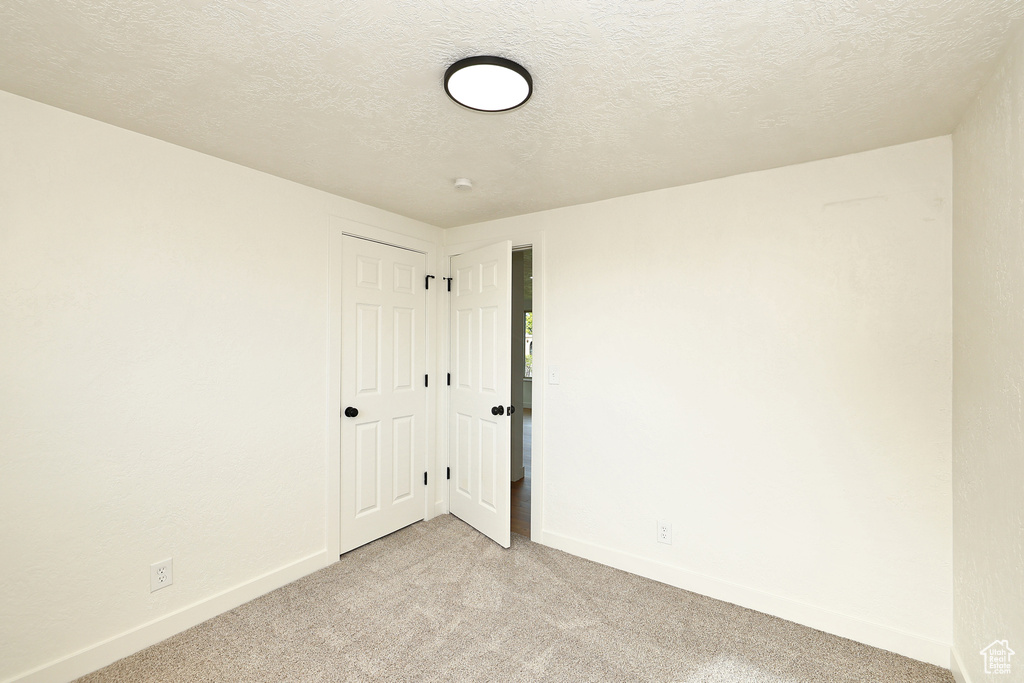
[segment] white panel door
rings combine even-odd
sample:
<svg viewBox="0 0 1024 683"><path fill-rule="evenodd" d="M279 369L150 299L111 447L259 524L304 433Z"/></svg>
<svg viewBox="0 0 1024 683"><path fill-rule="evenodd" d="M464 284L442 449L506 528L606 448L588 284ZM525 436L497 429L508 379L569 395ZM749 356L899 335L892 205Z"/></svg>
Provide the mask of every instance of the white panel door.
<svg viewBox="0 0 1024 683"><path fill-rule="evenodd" d="M341 507L340 538L343 553L424 518L426 488L422 479L426 470L426 330L425 255L345 235L343 242L342 325Z"/></svg>
<svg viewBox="0 0 1024 683"><path fill-rule="evenodd" d="M452 472L449 484L450 511L507 549L510 544L510 420L508 413L511 391L511 242L504 242L452 257L451 327L452 379L450 395L449 460Z"/></svg>

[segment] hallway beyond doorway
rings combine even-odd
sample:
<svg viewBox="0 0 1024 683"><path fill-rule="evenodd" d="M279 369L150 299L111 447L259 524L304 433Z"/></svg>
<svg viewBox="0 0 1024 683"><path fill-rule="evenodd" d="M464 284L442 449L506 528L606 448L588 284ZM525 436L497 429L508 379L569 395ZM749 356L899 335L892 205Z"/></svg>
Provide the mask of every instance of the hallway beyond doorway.
<svg viewBox="0 0 1024 683"><path fill-rule="evenodd" d="M525 537L529 540L531 533L531 489L532 467L531 449L532 441L532 409L523 409L523 461L525 476L521 479L511 483L511 532Z"/></svg>

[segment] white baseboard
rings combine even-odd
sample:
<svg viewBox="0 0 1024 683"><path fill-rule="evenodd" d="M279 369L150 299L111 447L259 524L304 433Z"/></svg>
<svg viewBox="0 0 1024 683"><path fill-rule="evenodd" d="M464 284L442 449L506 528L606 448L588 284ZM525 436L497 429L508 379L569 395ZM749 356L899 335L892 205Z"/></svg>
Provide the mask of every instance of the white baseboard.
<svg viewBox="0 0 1024 683"><path fill-rule="evenodd" d="M325 567L338 559L323 551L303 559L149 622L7 680L3 683L64 683L101 668L247 602Z"/></svg>
<svg viewBox="0 0 1024 683"><path fill-rule="evenodd" d="M955 648L951 648L950 653L950 669L956 683L972 683L971 678L967 675L966 670L958 653Z"/></svg>
<svg viewBox="0 0 1024 683"><path fill-rule="evenodd" d="M693 592L792 621L803 625L945 668L950 666L950 644L935 640L752 588L725 581L639 556L547 531L538 542L593 561Z"/></svg>

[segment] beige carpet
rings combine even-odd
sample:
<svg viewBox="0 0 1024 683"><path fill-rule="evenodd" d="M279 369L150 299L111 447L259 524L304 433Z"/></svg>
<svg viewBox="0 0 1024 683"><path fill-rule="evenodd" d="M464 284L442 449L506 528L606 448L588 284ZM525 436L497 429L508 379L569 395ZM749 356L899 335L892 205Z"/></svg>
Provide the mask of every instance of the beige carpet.
<svg viewBox="0 0 1024 683"><path fill-rule="evenodd" d="M340 562L81 679L85 681L267 681L659 681L735 683L953 682L949 671L603 566L513 536L512 548L505 551L451 515L418 524L345 555Z"/></svg>

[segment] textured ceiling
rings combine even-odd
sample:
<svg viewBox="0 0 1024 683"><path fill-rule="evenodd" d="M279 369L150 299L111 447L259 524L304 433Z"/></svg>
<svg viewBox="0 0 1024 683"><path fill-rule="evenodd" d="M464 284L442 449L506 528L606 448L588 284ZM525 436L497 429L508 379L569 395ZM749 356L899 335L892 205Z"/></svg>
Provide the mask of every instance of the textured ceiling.
<svg viewBox="0 0 1024 683"><path fill-rule="evenodd" d="M3 0L0 4L0 88L414 218L447 227L821 158L949 133L984 80L1024 7L1022 0L537 0L132 0ZM489 115L465 111L446 99L440 79L450 62L477 53L516 59L534 74L534 97L518 111ZM456 176L474 179L472 192L456 192L451 185Z"/></svg>

